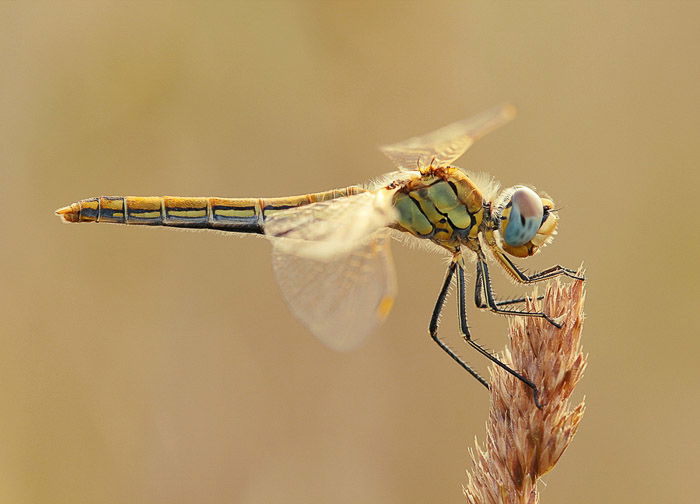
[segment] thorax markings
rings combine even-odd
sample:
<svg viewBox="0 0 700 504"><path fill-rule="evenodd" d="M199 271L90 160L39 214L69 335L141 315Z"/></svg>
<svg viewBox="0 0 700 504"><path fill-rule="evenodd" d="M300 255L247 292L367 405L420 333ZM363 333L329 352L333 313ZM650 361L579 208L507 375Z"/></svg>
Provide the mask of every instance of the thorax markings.
<svg viewBox="0 0 700 504"><path fill-rule="evenodd" d="M428 239L452 252L457 252L462 244L473 249L478 247L478 237L485 215L483 195L470 178L456 167L439 167L429 169L420 176L407 182L394 196L394 205L398 213L397 229L410 233L420 238Z"/></svg>

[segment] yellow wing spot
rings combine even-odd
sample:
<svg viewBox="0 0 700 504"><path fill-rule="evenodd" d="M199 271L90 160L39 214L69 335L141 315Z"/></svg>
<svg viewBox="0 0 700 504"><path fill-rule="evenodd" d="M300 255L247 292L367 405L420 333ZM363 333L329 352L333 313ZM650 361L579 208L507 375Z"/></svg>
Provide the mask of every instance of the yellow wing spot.
<svg viewBox="0 0 700 504"><path fill-rule="evenodd" d="M377 315L382 319L387 317L393 306L395 299L393 296L386 296L381 299L378 305L377 310Z"/></svg>

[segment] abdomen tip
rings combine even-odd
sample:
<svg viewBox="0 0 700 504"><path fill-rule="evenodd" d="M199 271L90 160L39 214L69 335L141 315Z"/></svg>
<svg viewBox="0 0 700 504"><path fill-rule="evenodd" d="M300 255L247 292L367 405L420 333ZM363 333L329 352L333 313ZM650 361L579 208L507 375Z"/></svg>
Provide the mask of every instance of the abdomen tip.
<svg viewBox="0 0 700 504"><path fill-rule="evenodd" d="M55 214L61 217L64 222L79 222L80 213L78 204L73 204L60 208L55 211Z"/></svg>

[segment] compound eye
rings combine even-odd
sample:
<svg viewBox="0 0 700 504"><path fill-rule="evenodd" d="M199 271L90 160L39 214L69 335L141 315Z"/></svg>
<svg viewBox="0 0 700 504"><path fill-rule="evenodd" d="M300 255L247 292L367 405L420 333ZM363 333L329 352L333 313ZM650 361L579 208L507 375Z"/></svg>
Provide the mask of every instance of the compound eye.
<svg viewBox="0 0 700 504"><path fill-rule="evenodd" d="M542 199L532 189L525 187L520 187L513 192L511 199L511 209L506 230L505 228L504 241L509 245L515 247L523 245L530 241L536 234L542 223L544 213Z"/></svg>

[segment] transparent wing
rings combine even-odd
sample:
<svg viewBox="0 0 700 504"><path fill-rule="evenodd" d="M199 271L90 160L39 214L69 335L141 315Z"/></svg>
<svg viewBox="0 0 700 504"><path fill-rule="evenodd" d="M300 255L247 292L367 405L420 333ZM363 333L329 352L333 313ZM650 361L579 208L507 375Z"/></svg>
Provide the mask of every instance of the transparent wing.
<svg viewBox="0 0 700 504"><path fill-rule="evenodd" d="M473 117L454 123L422 136L416 137L394 144L381 146L380 150L398 167L405 170L413 170L433 164L439 166L449 165L464 154L474 141L511 120L515 115L515 108L509 104L503 104Z"/></svg>
<svg viewBox="0 0 700 504"><path fill-rule="evenodd" d="M382 189L310 204L278 212L266 218L264 226L266 235L273 240L276 252L299 256L320 261L331 261L367 244L367 240L377 231L396 220L396 212L392 205L392 198L395 190Z"/></svg>
<svg viewBox="0 0 700 504"><path fill-rule="evenodd" d="M277 246L278 241L274 241L273 266L281 291L292 311L311 331L317 338L330 347L337 350L348 350L362 342L388 314L393 304L396 290L395 274L389 248L390 238L387 230L380 230L364 241L362 245L330 261L300 256Z"/></svg>

